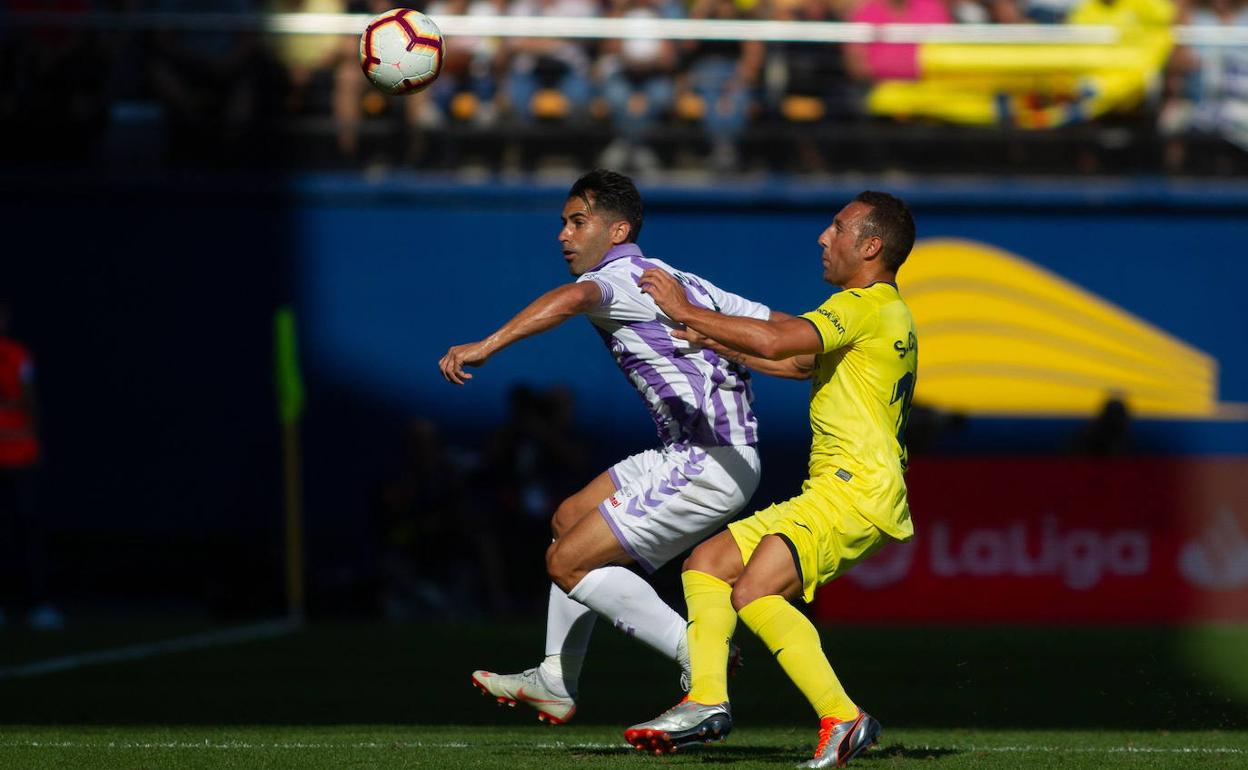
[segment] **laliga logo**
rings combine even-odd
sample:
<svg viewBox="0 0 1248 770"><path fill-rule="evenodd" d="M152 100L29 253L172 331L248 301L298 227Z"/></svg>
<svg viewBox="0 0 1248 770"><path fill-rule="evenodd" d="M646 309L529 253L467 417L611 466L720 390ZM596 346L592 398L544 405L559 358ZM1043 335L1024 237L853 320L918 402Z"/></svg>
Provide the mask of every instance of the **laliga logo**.
<svg viewBox="0 0 1248 770"><path fill-rule="evenodd" d="M1184 545L1179 554L1179 570L1190 583L1207 589L1222 590L1237 589L1248 585L1248 537L1245 533L1242 524L1229 508L1223 508L1218 511L1213 521L1200 536Z"/></svg>
<svg viewBox="0 0 1248 770"><path fill-rule="evenodd" d="M1150 553L1147 532L1125 529L1103 533L1088 529L1059 530L1056 518L1044 517L1035 556L1031 552L1026 524L1018 521L1005 529L978 529L970 531L955 550L945 523L938 523L933 527L932 570L937 576L952 576L960 573L977 576L1010 575L1020 577L1060 575L1067 587L1079 590L1091 589L1106 574L1133 576L1144 574L1149 567Z"/></svg>
<svg viewBox="0 0 1248 770"><path fill-rule="evenodd" d="M938 577L970 576L979 577L1011 576L1016 577L1060 576L1067 587L1078 590L1091 589L1106 575L1137 576L1146 573L1150 563L1150 546L1147 533L1141 530L1125 529L1103 532L1087 529L1060 530L1056 517L1044 517L1037 534L1030 533L1026 522L1016 522L1004 528L974 528L958 539L953 536L947 523L936 521L931 524L929 557L931 572ZM893 545L847 574L866 588L880 588L902 580L908 572L913 559L914 546ZM1248 562L1247 544L1244 558Z"/></svg>

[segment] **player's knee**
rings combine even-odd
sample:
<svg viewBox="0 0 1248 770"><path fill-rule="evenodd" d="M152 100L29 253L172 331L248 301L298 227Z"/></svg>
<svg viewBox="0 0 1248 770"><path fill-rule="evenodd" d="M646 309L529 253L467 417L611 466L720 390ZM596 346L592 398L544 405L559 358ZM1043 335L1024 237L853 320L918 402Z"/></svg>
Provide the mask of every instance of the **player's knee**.
<svg viewBox="0 0 1248 770"><path fill-rule="evenodd" d="M732 587L731 602L734 610L739 611L746 606L761 597L768 594L761 591L751 581L745 580L736 582L738 583Z"/></svg>
<svg viewBox="0 0 1248 770"><path fill-rule="evenodd" d="M731 585L735 583L741 572L742 564L735 544L731 543L732 549L728 549L720 536L698 545L682 564L682 571L694 570L717 577Z"/></svg>
<svg viewBox="0 0 1248 770"><path fill-rule="evenodd" d="M546 553L546 567L549 578L565 592L571 591L584 575L584 571L579 566L571 555L567 553L568 549L560 547L561 541L556 541L549 546Z"/></svg>
<svg viewBox="0 0 1248 770"><path fill-rule="evenodd" d="M577 521L579 516L572 498L567 498L559 505L551 519L551 532L553 537L558 538L564 535Z"/></svg>
<svg viewBox="0 0 1248 770"><path fill-rule="evenodd" d="M710 550L703 548L703 544L694 549L692 553L685 559L682 565L682 571L688 571L693 570L713 575L714 571L715 561Z"/></svg>

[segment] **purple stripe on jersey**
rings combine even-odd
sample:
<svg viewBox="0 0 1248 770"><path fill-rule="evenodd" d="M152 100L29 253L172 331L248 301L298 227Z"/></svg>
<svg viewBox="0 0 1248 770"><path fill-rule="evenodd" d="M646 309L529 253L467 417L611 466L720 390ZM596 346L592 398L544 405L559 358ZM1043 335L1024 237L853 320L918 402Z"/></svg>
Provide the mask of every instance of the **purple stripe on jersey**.
<svg viewBox="0 0 1248 770"><path fill-rule="evenodd" d="M653 409L649 401L645 402L660 432L660 437L666 444L679 439L681 434L688 433L686 425L695 419L696 414L691 406L678 395L663 375L636 355L625 350L620 359L620 364L626 374L637 374L655 394L667 409L668 414L664 415Z"/></svg>
<svg viewBox="0 0 1248 770"><path fill-rule="evenodd" d="M614 298L614 290L610 284L605 281L596 280L592 278L588 281L593 283L599 288L601 296L600 307L605 307L611 304Z"/></svg>
<svg viewBox="0 0 1248 770"><path fill-rule="evenodd" d="M634 243L627 243L618 245L612 247L596 265L586 272L592 272L600 269L609 263L622 258L629 257L638 257L642 255L640 247Z"/></svg>
<svg viewBox="0 0 1248 770"><path fill-rule="evenodd" d="M685 418L680 421L693 442L719 444L707 423L709 418L718 421L717 410L705 401L706 393L705 376L694 362L679 354L667 326L657 321L631 323L627 327L656 353L663 357L684 376L693 394L695 411L687 411ZM711 375L713 379L717 371L712 368ZM727 443L731 444L731 436L726 436ZM722 401L718 411L722 412Z"/></svg>
<svg viewBox="0 0 1248 770"><path fill-rule="evenodd" d="M732 391L736 408L737 424L743 429L746 443L751 444L756 443L756 434L751 423L757 422L748 406L753 401L749 391L748 374L741 370L732 362L722 358L712 350L708 348L702 351L704 359L714 366L720 377L714 381L721 385L728 380L724 370L733 375L735 380L732 386L727 389ZM719 369L721 363L726 369ZM743 400L743 391L746 395Z"/></svg>
<svg viewBox="0 0 1248 770"><path fill-rule="evenodd" d="M675 394L663 379L660 374L634 354L628 351L623 342L595 324L595 330L616 359L618 364L629 383L640 395L655 424L659 438L665 446L677 440L681 431L679 421L674 415L688 410L688 405ZM666 415L656 410L641 390L632 379L631 374L635 371L653 391L668 411Z"/></svg>
<svg viewBox="0 0 1248 770"><path fill-rule="evenodd" d="M735 404L738 411L738 420L744 431L746 443L752 444L756 442L756 432L746 419L746 409L741 391L737 390L733 392Z"/></svg>
<svg viewBox="0 0 1248 770"><path fill-rule="evenodd" d="M628 541L623 532L607 510L605 504L599 504L598 510L619 542L624 551L649 573L655 572L656 568L640 555Z"/></svg>
<svg viewBox="0 0 1248 770"><path fill-rule="evenodd" d="M721 439L721 443L727 445L732 444L732 436L727 407L721 393L722 387L727 379L725 372L719 367L715 365L719 357L712 351L704 349L703 353L711 352L711 357L703 356L711 365L711 381L716 386L712 394L712 400L716 406L714 421L716 435Z"/></svg>
<svg viewBox="0 0 1248 770"><path fill-rule="evenodd" d="M612 483L615 489L618 490L622 489L620 482L613 465L611 468L608 468L607 472Z"/></svg>
<svg viewBox="0 0 1248 770"><path fill-rule="evenodd" d="M629 328L635 331L658 353L666 357L690 380L689 384L696 395L697 405L706 417L691 425L686 421L684 425L696 443L732 446L733 442L726 405L719 391L727 380L719 364L720 359L713 351L704 349L704 358L711 366L711 378L715 387L711 394L711 407L708 414L703 389L704 379L698 367L678 354L667 327L656 321L643 324L657 326L662 335L651 333L643 335L639 328L642 324L630 324ZM714 309L709 293L698 281L681 282L690 303L703 308ZM629 260L634 266L645 269L659 266L641 257L634 257ZM707 301L700 301L692 289L704 296Z"/></svg>

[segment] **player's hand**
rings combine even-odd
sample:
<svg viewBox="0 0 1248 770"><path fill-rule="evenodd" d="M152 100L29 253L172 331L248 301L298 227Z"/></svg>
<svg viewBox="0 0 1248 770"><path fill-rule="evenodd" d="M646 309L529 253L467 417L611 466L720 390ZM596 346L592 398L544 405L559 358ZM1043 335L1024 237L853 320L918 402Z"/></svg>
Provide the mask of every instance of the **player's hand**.
<svg viewBox="0 0 1248 770"><path fill-rule="evenodd" d="M735 361L741 354L729 348L714 339L688 327L674 329L671 333L673 337L686 341L692 346L710 349L721 356Z"/></svg>
<svg viewBox="0 0 1248 770"><path fill-rule="evenodd" d="M690 307L684 288L671 274L659 268L651 268L645 270L638 279L638 284L642 292L650 296L659 308L670 318L674 320L681 320L681 311L685 308Z"/></svg>
<svg viewBox="0 0 1248 770"><path fill-rule="evenodd" d="M439 368L444 378L449 382L462 385L474 376L464 370L466 366L481 366L488 360L489 356L481 342L452 346L439 361Z"/></svg>

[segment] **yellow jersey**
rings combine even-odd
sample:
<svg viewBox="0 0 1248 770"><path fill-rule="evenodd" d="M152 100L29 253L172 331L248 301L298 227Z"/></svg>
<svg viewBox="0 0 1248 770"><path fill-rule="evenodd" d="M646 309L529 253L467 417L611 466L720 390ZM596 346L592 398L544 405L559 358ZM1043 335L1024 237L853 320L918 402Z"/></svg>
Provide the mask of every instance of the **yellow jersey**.
<svg viewBox="0 0 1248 770"><path fill-rule="evenodd" d="M908 458L904 437L917 375L917 339L912 315L893 283L877 282L867 287L848 289L832 296L817 309L799 316L813 323L822 338L822 352L816 356L810 405L812 441L809 465L810 479L803 488L835 492L835 498L848 501L863 517L897 540L908 540L913 534L904 478Z"/></svg>

